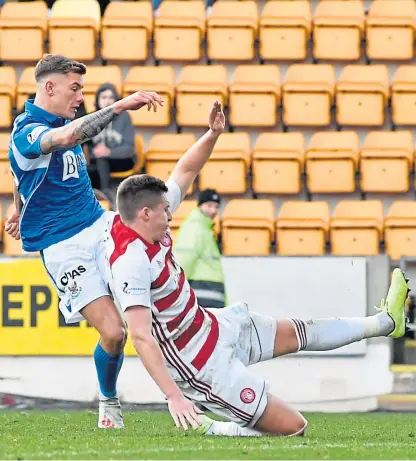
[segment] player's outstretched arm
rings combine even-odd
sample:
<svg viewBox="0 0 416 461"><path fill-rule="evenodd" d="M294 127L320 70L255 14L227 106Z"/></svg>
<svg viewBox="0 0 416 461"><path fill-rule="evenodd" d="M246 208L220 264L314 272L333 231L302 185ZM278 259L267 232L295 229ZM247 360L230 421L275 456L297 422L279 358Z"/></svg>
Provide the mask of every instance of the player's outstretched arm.
<svg viewBox="0 0 416 461"><path fill-rule="evenodd" d="M195 430L199 425L198 413L202 413L191 401L186 398L170 375L164 358L158 343L152 334L152 314L151 309L143 306L134 306L128 308L125 313L128 326L135 349L149 374L156 383L167 398L170 413L177 427L182 427L187 431L189 423Z"/></svg>
<svg viewBox="0 0 416 461"><path fill-rule="evenodd" d="M92 138L101 132L114 118L117 115L124 111L131 110L137 110L147 105L149 111L153 107L155 113L158 105L163 106L163 98L156 93L152 92L139 91L116 102L110 106L75 120L65 126L50 130L43 135L40 142L40 146L43 154L47 154L60 149L73 147L86 141Z"/></svg>
<svg viewBox="0 0 416 461"><path fill-rule="evenodd" d="M170 178L179 186L182 192L182 198L187 192L203 167L208 160L217 141L219 136L225 131L225 117L220 104L217 100L213 106L209 116L209 131L198 140L181 158L176 165Z"/></svg>

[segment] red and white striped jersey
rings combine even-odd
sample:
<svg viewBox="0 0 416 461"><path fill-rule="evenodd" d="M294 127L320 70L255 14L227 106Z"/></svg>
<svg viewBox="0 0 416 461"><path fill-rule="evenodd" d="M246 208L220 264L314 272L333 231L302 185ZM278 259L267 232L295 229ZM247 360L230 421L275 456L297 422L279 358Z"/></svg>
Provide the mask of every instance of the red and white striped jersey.
<svg viewBox="0 0 416 461"><path fill-rule="evenodd" d="M177 369L166 351L168 341L180 354L181 358L195 374L203 367L213 352L218 340L219 332L218 321L212 313L200 307L198 301L172 251L172 239L169 231L162 241L153 244L146 241L136 232L123 224L118 214L116 214L107 231L107 251L112 275L110 287L116 301L123 311L132 306L144 306L152 309L153 327L153 334L158 341L167 361L173 368ZM181 202L181 192L179 186L171 180L166 183L169 189L167 196L172 214Z"/></svg>

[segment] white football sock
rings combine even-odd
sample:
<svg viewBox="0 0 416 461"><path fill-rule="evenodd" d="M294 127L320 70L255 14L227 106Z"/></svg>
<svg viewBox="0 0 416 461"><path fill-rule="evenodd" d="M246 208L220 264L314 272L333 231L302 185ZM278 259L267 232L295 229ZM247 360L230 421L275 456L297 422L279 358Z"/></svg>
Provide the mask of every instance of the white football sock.
<svg viewBox="0 0 416 461"><path fill-rule="evenodd" d="M390 316L385 312L381 312L373 316L350 318L333 318L303 321L304 320L290 319L294 327L299 346L299 350L320 351L331 350L367 338L386 336L394 329L394 323Z"/></svg>
<svg viewBox="0 0 416 461"><path fill-rule="evenodd" d="M242 427L237 424L233 422L225 422L215 421L205 435L227 436L248 437L259 437L265 435L263 433L253 429Z"/></svg>

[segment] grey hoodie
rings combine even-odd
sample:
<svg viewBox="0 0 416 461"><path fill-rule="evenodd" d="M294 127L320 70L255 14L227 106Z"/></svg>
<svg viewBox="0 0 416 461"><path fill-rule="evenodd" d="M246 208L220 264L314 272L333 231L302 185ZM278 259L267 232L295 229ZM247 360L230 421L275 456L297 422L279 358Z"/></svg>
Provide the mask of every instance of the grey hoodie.
<svg viewBox="0 0 416 461"><path fill-rule="evenodd" d="M90 141L89 146L90 155L93 157L92 148L99 143L105 144L111 151L111 158L118 159L124 159L129 158L136 159L134 140L134 129L129 115L127 112L123 112L114 118L112 122ZM98 106L99 94L103 91L110 89L114 94L116 100L120 99L115 87L111 84L107 83L99 87L96 94L96 106L97 110L101 109Z"/></svg>

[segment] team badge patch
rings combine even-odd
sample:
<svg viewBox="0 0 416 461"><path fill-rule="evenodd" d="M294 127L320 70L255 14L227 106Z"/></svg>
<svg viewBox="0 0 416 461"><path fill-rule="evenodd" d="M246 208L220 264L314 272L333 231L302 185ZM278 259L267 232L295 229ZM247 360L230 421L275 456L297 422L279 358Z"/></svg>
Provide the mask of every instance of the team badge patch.
<svg viewBox="0 0 416 461"><path fill-rule="evenodd" d="M242 402L249 404L253 402L255 400L256 396L255 392L253 389L249 388L245 388L241 391L240 396L240 398Z"/></svg>
<svg viewBox="0 0 416 461"><path fill-rule="evenodd" d="M68 290L70 291L71 298L75 298L79 295L82 290L82 288L78 286L76 282L74 281L72 285L68 286Z"/></svg>

